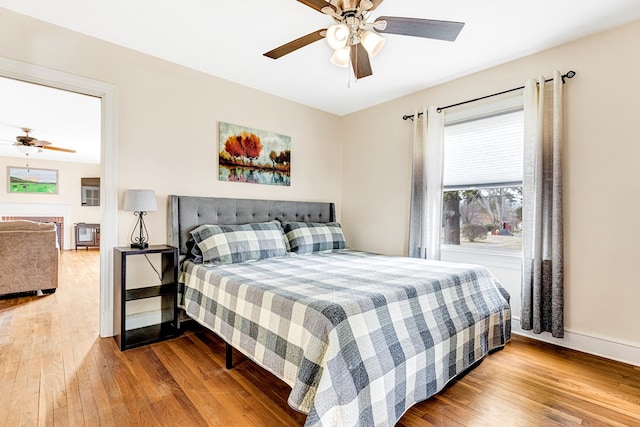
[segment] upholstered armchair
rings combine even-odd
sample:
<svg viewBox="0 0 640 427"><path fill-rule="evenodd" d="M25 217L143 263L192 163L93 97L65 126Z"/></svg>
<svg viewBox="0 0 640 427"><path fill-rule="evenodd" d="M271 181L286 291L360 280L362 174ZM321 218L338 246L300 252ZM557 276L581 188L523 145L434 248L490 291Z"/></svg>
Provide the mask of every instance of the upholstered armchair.
<svg viewBox="0 0 640 427"><path fill-rule="evenodd" d="M28 292L41 290L45 293L54 293L58 285L58 266L59 250L57 242L57 232L55 223L41 223L29 221L0 221L0 295Z"/></svg>

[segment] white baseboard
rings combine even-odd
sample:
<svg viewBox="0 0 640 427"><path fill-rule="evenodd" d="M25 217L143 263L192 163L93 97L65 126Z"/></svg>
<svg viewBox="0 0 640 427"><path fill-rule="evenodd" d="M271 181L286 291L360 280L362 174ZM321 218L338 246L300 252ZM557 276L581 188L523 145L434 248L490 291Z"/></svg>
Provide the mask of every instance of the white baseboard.
<svg viewBox="0 0 640 427"><path fill-rule="evenodd" d="M621 343L607 339L590 336L565 329L564 338L553 338L550 333L535 334L520 327L520 318L512 317L512 333L567 348L633 365L640 366L640 347L632 344Z"/></svg>

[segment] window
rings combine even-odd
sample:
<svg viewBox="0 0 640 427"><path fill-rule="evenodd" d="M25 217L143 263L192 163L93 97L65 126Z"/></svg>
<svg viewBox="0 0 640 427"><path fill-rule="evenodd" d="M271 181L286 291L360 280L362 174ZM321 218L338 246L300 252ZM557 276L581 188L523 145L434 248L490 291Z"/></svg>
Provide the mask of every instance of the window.
<svg viewBox="0 0 640 427"><path fill-rule="evenodd" d="M521 105L502 106L488 110L485 106L484 112L448 117L445 124L444 137L443 202L443 221L442 244L478 249L521 250L522 186L523 126L523 111Z"/></svg>
<svg viewBox="0 0 640 427"><path fill-rule="evenodd" d="M81 206L100 206L100 178L81 178Z"/></svg>

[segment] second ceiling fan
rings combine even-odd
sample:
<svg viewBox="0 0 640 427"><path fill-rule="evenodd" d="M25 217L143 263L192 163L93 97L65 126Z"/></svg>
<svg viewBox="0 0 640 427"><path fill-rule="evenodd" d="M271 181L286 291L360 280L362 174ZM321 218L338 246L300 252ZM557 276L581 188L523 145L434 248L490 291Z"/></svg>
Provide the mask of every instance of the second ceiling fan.
<svg viewBox="0 0 640 427"><path fill-rule="evenodd" d="M296 0L310 7L333 18L335 24L326 29L320 29L276 48L263 54L269 58L276 59L326 37L327 41L334 51L331 62L340 66L347 67L350 63L357 79L372 75L370 58L378 54L385 40L376 33L396 34L449 41L454 41L465 24L461 22L447 21L402 17L381 16L371 22L367 21L369 13L377 8L384 0L334 0L330 2L323 0Z"/></svg>
<svg viewBox="0 0 640 427"><path fill-rule="evenodd" d="M16 136L16 142L12 143L23 153L28 155L43 149L63 152L74 153L76 152L76 150L54 146L51 142L43 140L39 140L29 135L32 129L28 128L22 128L22 131L26 134Z"/></svg>

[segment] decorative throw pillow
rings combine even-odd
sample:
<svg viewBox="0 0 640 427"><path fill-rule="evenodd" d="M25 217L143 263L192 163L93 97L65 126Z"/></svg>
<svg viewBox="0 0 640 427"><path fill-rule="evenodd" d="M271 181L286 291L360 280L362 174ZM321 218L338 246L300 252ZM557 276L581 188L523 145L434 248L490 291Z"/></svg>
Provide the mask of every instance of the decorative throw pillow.
<svg viewBox="0 0 640 427"><path fill-rule="evenodd" d="M287 255L286 247L282 229L278 220L269 222L245 224L241 225L202 225L190 232L201 253L204 263L223 264L237 263Z"/></svg>
<svg viewBox="0 0 640 427"><path fill-rule="evenodd" d="M336 222L322 223L287 222L282 223L287 241L291 252L300 254L316 252L330 252L337 250L345 249L346 245L343 233L340 224Z"/></svg>
<svg viewBox="0 0 640 427"><path fill-rule="evenodd" d="M190 260L195 263L202 263L203 261L202 253L200 249L196 243L193 237L190 237L186 243L187 251L186 258Z"/></svg>

